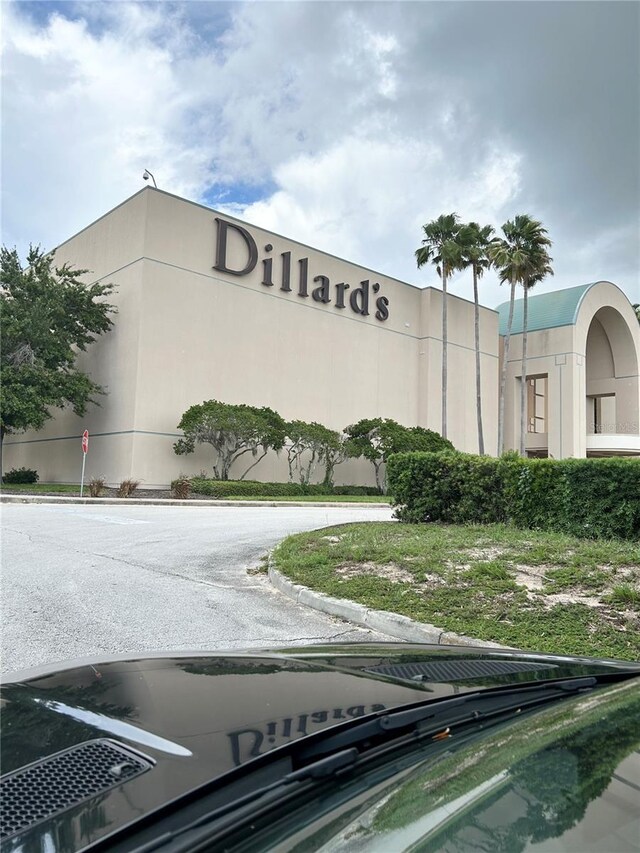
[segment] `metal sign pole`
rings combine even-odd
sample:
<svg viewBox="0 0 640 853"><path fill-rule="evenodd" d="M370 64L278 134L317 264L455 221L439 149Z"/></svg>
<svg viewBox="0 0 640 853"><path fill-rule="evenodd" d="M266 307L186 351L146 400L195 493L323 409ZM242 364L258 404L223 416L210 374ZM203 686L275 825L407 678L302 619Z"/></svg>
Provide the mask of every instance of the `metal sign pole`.
<svg viewBox="0 0 640 853"><path fill-rule="evenodd" d="M83 451L82 471L81 476L80 496L82 499L83 495L83 489L85 469L86 457L86 452Z"/></svg>
<svg viewBox="0 0 640 853"><path fill-rule="evenodd" d="M80 492L80 496L82 499L83 493L84 480L86 457L88 450L89 438L89 434L88 430L84 430L82 437L82 446L83 458L81 478Z"/></svg>

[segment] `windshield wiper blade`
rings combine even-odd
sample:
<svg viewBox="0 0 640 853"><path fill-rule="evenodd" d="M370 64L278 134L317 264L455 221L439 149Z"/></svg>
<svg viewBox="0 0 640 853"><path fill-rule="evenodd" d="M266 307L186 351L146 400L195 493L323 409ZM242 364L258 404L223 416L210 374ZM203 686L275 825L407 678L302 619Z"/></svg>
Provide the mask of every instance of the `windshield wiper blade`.
<svg viewBox="0 0 640 853"><path fill-rule="evenodd" d="M419 734L439 727L474 721L480 722L484 719L512 711L517 713L534 706L554 701L585 690L590 690L598 684L598 678L591 676L520 687L466 694L421 705L413 708L390 711L334 734L329 733L312 744L300 743L294 754L296 762L304 761L332 753L350 746L356 747L372 740L378 742L396 736L404 730L413 730Z"/></svg>

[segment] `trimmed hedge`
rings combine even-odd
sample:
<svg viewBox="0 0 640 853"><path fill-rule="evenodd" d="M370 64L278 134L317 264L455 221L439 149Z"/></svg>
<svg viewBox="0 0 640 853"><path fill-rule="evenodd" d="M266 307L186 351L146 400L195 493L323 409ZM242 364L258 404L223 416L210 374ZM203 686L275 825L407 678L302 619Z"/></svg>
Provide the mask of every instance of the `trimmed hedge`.
<svg viewBox="0 0 640 853"><path fill-rule="evenodd" d="M191 483L193 492L217 498L246 497L270 497L316 495L379 495L380 491L376 487L354 486L340 486L328 487L322 484L314 484L304 485L293 482L268 483L253 481L228 481L197 478L192 478Z"/></svg>
<svg viewBox="0 0 640 853"><path fill-rule="evenodd" d="M1 482L8 484L35 484L39 479L39 475L35 469L29 469L22 467L19 469L12 469L4 474Z"/></svg>
<svg viewBox="0 0 640 853"><path fill-rule="evenodd" d="M499 459L447 452L397 454L390 458L387 470L389 496L396 506L399 520L410 522L439 521L453 523L512 523L519 527L558 531L589 538L640 539L640 459L614 458L553 460L549 459L524 459L510 454Z"/></svg>

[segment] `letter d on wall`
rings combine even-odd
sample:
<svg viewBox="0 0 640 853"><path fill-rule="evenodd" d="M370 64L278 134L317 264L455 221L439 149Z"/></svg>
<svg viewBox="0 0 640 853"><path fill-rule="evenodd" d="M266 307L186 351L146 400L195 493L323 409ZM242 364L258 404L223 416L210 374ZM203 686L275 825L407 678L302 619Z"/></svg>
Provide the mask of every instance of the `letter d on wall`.
<svg viewBox="0 0 640 853"><path fill-rule="evenodd" d="M234 275L241 276L248 274L256 267L258 256L257 246L251 234L243 227L237 224L228 222L220 218L216 217L217 227L217 237L216 260L214 267L216 270ZM241 236L245 243L248 251L248 259L246 265L241 269L233 269L227 266L227 239L228 229L233 229Z"/></svg>

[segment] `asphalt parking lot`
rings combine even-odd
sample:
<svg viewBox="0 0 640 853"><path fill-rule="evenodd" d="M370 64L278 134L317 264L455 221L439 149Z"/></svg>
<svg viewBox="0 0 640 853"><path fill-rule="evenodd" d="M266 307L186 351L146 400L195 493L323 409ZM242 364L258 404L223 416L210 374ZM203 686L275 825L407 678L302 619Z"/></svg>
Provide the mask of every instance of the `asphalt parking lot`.
<svg viewBox="0 0 640 853"><path fill-rule="evenodd" d="M90 655L114 654L152 650L229 649L334 640L389 639L298 605L273 590L264 575L247 573L273 545L290 533L346 522L391 519L389 507L354 508L282 507L204 507L44 505L3 504L1 511L2 539L2 672L9 672L42 664Z"/></svg>

